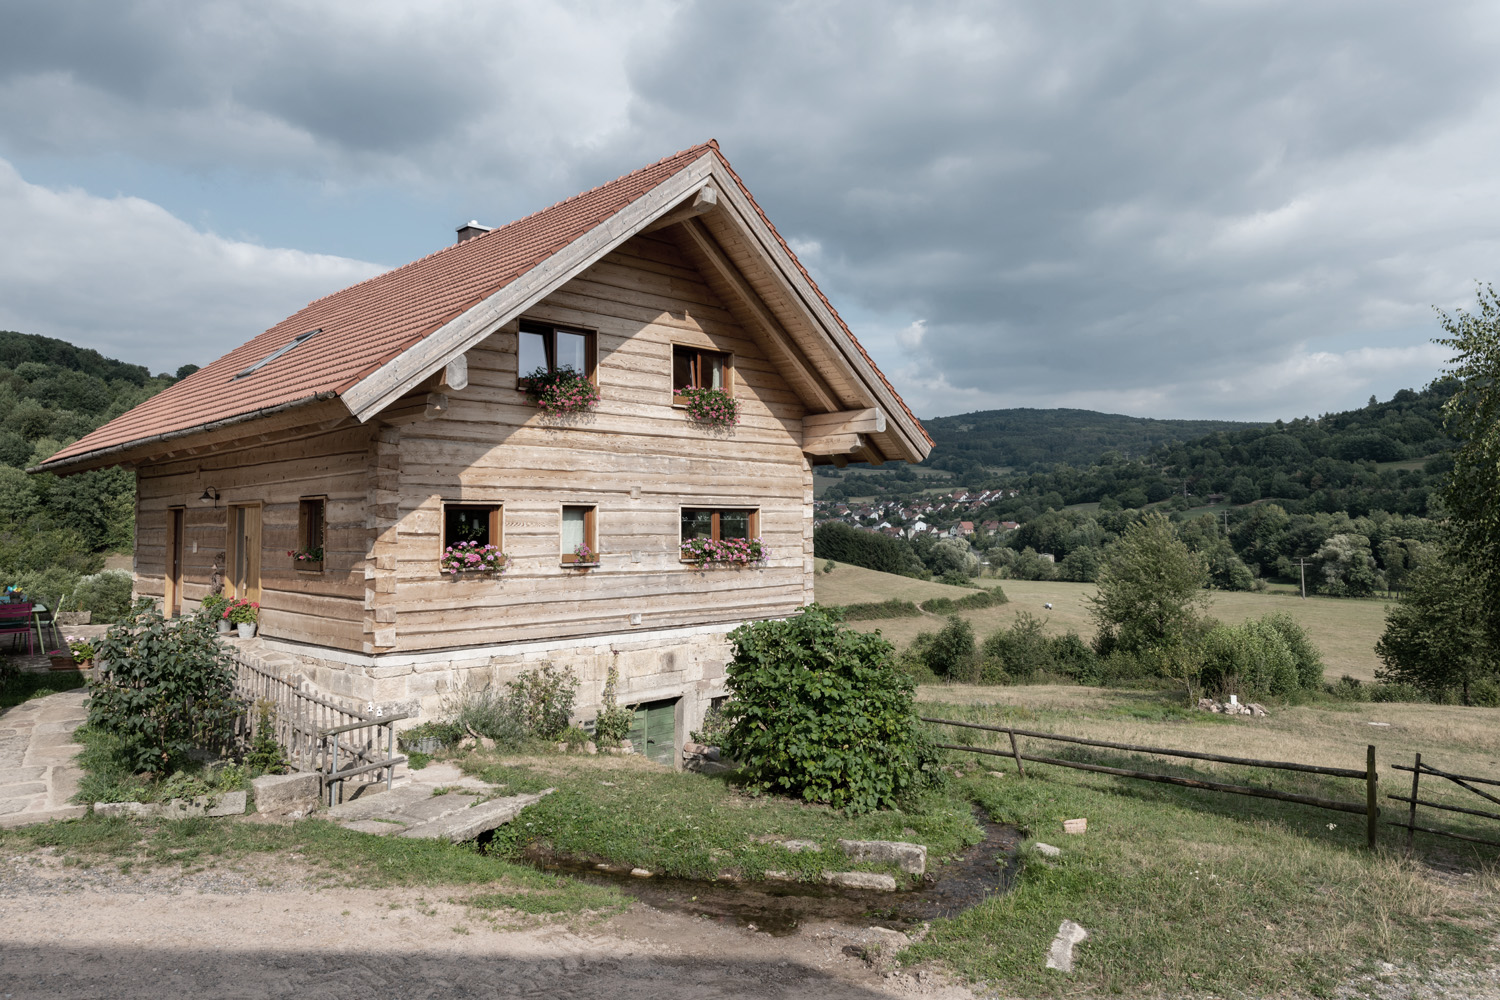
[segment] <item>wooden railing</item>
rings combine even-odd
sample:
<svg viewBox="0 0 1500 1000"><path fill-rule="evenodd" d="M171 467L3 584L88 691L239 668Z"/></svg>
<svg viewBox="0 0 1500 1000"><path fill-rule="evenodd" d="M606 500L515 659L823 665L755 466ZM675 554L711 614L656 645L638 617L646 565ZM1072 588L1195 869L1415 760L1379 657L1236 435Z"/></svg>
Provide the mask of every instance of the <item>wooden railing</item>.
<svg viewBox="0 0 1500 1000"><path fill-rule="evenodd" d="M1415 832L1422 832L1490 846L1500 846L1499 841L1429 826L1421 826L1416 823L1418 806L1479 817L1492 820L1500 820L1500 813L1448 804L1419 798L1420 779L1423 775L1443 779L1484 800L1500 805L1500 796L1484 791L1474 785L1500 786L1500 780L1489 778L1451 773L1423 763L1421 753L1416 753L1413 766L1394 765L1394 770L1407 771L1413 775L1410 796L1390 794L1386 798L1409 804L1406 823L1391 821L1388 825L1405 828L1407 832L1407 848L1411 849Z"/></svg>
<svg viewBox="0 0 1500 1000"><path fill-rule="evenodd" d="M297 683L236 657L236 693L246 701L246 711L240 720L237 734L246 744L258 736L263 713L272 728L271 735L285 755L289 765L299 771L314 771L323 774L331 796L343 793L345 782L354 778L363 783L384 779L389 788L395 766L407 760L394 754L394 724L409 715L371 715L312 692L305 691Z"/></svg>
<svg viewBox="0 0 1500 1000"><path fill-rule="evenodd" d="M1024 778L1024 760L1033 762L1205 790L1287 801L1331 810L1366 815L1367 846L1375 847L1379 814L1375 746L1368 746L1365 769L1339 768L1288 762L1264 760L1098 740L960 721L922 717L922 722L1006 734L1009 738L1010 750L940 743L936 746L946 749L1015 759L1019 775ZM1018 737L1141 753L1363 780L1367 786L1365 803L1349 802L1267 788L1233 784L1022 753Z"/></svg>

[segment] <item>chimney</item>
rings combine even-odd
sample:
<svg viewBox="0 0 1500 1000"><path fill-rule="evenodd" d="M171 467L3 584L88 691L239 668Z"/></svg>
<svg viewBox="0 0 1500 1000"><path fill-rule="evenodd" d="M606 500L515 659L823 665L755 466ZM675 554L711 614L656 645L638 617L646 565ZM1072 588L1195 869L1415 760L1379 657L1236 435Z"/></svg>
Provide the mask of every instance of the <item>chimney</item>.
<svg viewBox="0 0 1500 1000"><path fill-rule="evenodd" d="M457 243L461 243L467 240L484 234L491 231L490 227L481 226L476 220L472 220L466 224L457 228Z"/></svg>

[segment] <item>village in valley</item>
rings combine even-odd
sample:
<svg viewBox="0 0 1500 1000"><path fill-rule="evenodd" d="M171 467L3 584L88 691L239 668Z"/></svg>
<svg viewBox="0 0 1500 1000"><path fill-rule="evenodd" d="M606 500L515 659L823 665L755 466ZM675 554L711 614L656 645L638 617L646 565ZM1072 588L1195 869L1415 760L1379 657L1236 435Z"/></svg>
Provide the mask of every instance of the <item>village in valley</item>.
<svg viewBox="0 0 1500 1000"><path fill-rule="evenodd" d="M1102 20L1070 9L665 5L279 10L234 3L210 10L123 3L84 17L45 4L14 12L0 90L0 548L0 991L5 997L732 996L753 1000L1013 997L1500 998L1500 467L1500 314L1490 233L1489 12L1362 7L1359 19L1273 7L1123 9Z"/></svg>

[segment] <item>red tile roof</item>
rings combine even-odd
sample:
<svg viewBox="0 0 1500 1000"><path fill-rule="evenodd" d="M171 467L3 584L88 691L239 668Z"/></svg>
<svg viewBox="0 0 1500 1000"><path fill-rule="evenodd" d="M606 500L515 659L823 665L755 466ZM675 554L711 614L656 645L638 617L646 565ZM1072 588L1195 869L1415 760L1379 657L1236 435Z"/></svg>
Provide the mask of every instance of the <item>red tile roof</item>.
<svg viewBox="0 0 1500 1000"><path fill-rule="evenodd" d="M51 467L98 451L116 449L301 402L341 394L439 328L536 267L710 151L718 157L773 234L866 360L870 359L723 156L712 139L526 217L320 299L202 369L54 455L44 464ZM244 379L233 376L304 333L317 329L319 333Z"/></svg>

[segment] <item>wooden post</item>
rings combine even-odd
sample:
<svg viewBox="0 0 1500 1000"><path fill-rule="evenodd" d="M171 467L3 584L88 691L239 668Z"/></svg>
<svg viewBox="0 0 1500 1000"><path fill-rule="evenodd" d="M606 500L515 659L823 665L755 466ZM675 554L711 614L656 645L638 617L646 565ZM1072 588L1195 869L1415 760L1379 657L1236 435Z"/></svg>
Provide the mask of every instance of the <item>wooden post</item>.
<svg viewBox="0 0 1500 1000"><path fill-rule="evenodd" d="M1013 730L1008 730L1011 745L1019 777L1025 778L1023 763L1018 748L1017 739Z"/></svg>
<svg viewBox="0 0 1500 1000"><path fill-rule="evenodd" d="M1411 852L1414 846L1415 820L1418 792L1419 779L1421 770L1421 753L1416 753L1415 757L1409 807L1408 824L1406 842L1407 851Z"/></svg>
<svg viewBox="0 0 1500 1000"><path fill-rule="evenodd" d="M1378 775L1376 765L1376 749L1374 745L1367 745L1367 847L1372 850L1376 847L1377 829L1377 823L1379 812L1377 793Z"/></svg>

